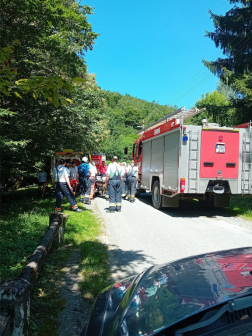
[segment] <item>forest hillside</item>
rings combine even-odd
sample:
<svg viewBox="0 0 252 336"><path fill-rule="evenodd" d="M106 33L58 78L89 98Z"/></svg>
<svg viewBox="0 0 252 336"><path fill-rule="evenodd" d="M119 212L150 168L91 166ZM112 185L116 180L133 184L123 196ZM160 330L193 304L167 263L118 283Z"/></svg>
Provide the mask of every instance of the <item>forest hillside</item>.
<svg viewBox="0 0 252 336"><path fill-rule="evenodd" d="M106 101L106 106L104 112L104 117L106 121L106 127L109 132L108 136L99 144L97 149L102 152L106 153L107 158L111 159L113 155L117 155L120 160L129 158L129 155L124 156L124 148L134 143L134 140L140 136L135 133L144 125L146 126L151 123L174 111L176 107L166 105L162 106L154 101L150 102L128 95L122 95L116 92L104 91L104 97Z"/></svg>

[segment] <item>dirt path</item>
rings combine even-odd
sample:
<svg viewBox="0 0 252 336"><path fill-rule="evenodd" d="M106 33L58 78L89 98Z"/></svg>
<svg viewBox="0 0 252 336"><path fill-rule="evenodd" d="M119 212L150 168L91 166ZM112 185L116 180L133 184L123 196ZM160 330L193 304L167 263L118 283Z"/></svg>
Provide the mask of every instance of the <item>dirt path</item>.
<svg viewBox="0 0 252 336"><path fill-rule="evenodd" d="M64 310L59 314L59 318L60 326L58 332L60 336L79 336L81 332L86 325L90 316L91 308L82 298L80 290L79 285L82 280L82 278L79 272L80 254L75 250L70 257L65 268L63 269L64 273L62 277L61 295L66 301L66 305Z"/></svg>

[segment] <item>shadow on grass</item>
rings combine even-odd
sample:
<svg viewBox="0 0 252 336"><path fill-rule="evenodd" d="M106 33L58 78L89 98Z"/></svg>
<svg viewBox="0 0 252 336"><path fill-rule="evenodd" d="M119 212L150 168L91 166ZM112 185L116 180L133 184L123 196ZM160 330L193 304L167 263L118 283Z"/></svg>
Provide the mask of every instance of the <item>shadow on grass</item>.
<svg viewBox="0 0 252 336"><path fill-rule="evenodd" d="M80 265L80 269L84 278L81 287L83 293L83 297L91 303L92 303L99 292L109 285L128 277L139 273L139 266L145 269L153 265L153 258L144 254L141 250L133 251L131 250L127 251L121 249L114 245L108 247L108 246L98 241L86 241L79 245L81 252L82 259ZM109 253L111 266L109 263L107 255ZM112 277L110 277L110 265L111 269Z"/></svg>

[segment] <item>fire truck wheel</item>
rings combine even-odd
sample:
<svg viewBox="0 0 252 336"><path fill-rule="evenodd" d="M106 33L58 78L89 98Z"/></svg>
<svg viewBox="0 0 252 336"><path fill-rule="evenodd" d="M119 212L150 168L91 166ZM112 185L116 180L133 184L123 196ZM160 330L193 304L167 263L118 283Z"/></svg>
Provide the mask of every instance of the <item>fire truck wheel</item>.
<svg viewBox="0 0 252 336"><path fill-rule="evenodd" d="M160 185L159 181L155 181L152 187L152 203L154 208L158 210L160 210L162 207L162 195L160 195Z"/></svg>

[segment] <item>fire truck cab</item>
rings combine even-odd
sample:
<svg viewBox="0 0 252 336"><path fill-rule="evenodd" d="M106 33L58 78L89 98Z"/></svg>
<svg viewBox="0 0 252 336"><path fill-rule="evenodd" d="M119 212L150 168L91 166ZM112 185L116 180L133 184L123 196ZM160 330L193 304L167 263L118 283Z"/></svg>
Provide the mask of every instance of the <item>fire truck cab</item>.
<svg viewBox="0 0 252 336"><path fill-rule="evenodd" d="M132 157L139 167L139 178L137 186L137 194L147 191L151 193L153 206L157 209L164 207L179 207L179 200L187 200L198 199L208 206L220 207L229 206L230 195L252 194L252 126L251 122L233 127L227 127L212 123L208 123L206 119L202 120L202 126L187 125L183 122L206 109L200 110L196 109L186 110L182 108L146 127L138 133L140 137L135 141L132 151Z"/></svg>

